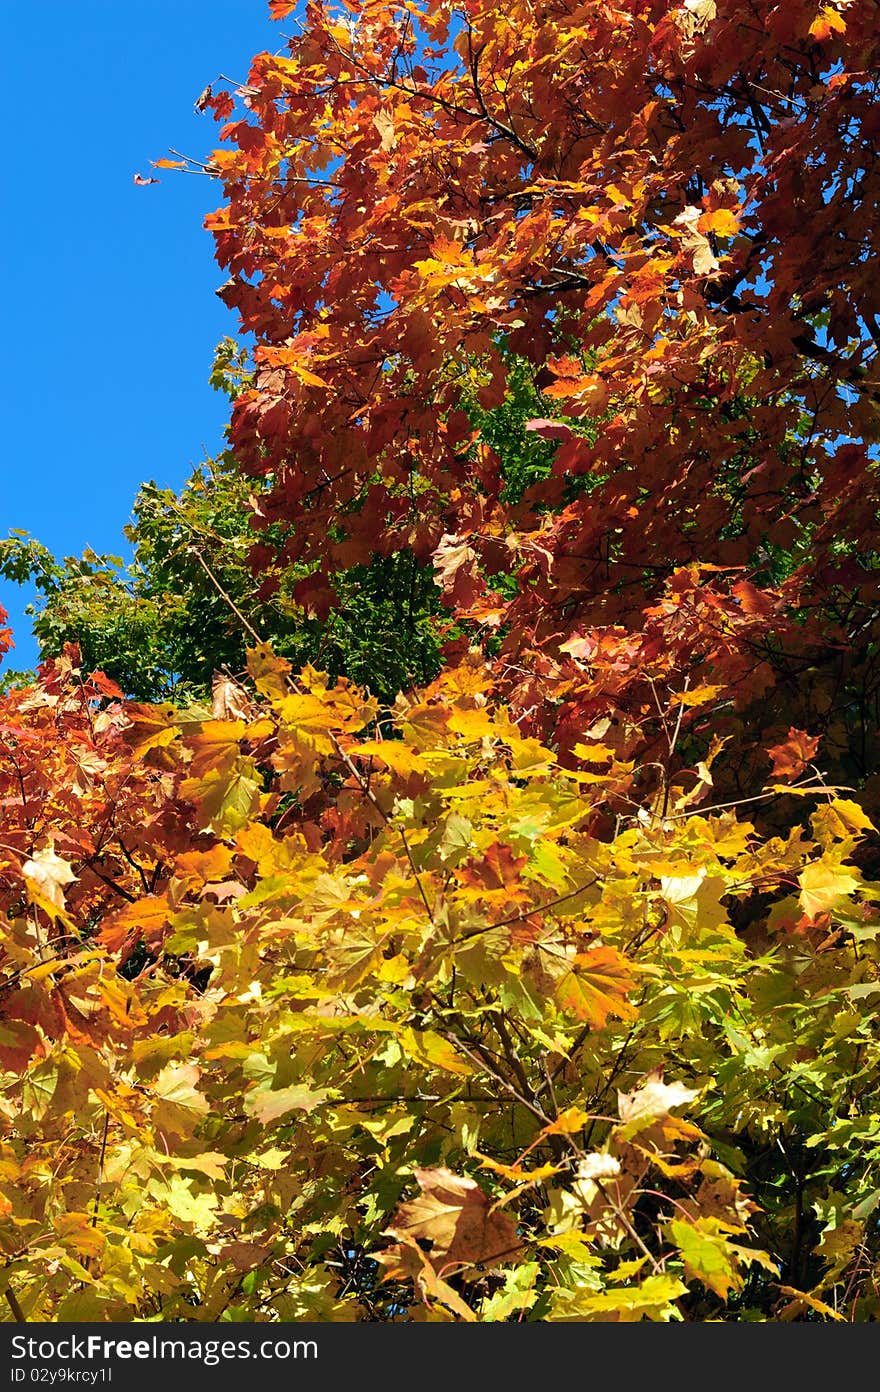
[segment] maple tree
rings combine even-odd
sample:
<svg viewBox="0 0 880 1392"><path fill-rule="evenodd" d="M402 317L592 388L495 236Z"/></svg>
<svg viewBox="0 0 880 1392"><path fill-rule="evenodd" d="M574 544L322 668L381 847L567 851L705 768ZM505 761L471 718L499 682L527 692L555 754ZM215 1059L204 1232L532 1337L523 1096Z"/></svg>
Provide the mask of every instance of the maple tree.
<svg viewBox="0 0 880 1392"><path fill-rule="evenodd" d="M872 777L876 755L876 430L877 24L872 0L835 5L707 0L582 5L376 4L314 5L287 55L258 54L240 97L214 95L226 146L211 157L228 201L207 220L230 278L222 294L257 340L255 385L237 399L230 434L240 466L272 483L263 517L289 529L281 558L313 567L296 592L320 613L332 605L335 574L371 552L407 549L434 563L450 604L483 631L506 633L498 673L513 704L572 744L582 721L624 706L633 750L662 740L646 670L656 681L716 687L699 705L753 703L747 720L723 717L740 750L739 792L753 781L763 747L791 725L820 732L849 779ZM532 366L545 403L527 426L554 445L551 472L512 498L495 441L476 429L468 398L496 407L510 390L510 353Z"/></svg>
<svg viewBox="0 0 880 1392"><path fill-rule="evenodd" d="M249 654L250 686L218 680L212 717L122 702L105 678L84 679L74 651L42 669L37 687L4 697L3 1007L2 1280L13 1314L30 1319L225 1318L641 1319L821 1315L872 1318L876 1305L872 1111L876 1083L877 891L850 860L870 824L856 803L823 791L808 828L765 840L733 810L625 818L610 841L590 831L603 804L630 772L595 736L582 757L602 773L567 769L488 697L494 675L477 653L419 696L399 699L388 726L372 696L306 668L298 677L263 644ZM738 905L770 894L771 912L744 939L733 924Z"/></svg>
<svg viewBox="0 0 880 1392"><path fill-rule="evenodd" d="M256 364L233 393L227 497L255 492L250 589L237 520L234 582L202 589L248 649L245 672L216 669L208 703L131 701L70 644L25 687L0 696L0 1291L14 1320L877 1320L880 1307L876 1124L880 908L876 825L876 295L871 274L877 195L876 6L703 0L448 6L354 0L341 11L312 2L286 56L259 54L237 94L206 90L225 142L204 167L224 184L226 204L208 218ZM381 654L359 682L277 651L255 619L282 595L303 622L331 626L351 577L375 566L431 567L443 599L441 672L396 693Z"/></svg>

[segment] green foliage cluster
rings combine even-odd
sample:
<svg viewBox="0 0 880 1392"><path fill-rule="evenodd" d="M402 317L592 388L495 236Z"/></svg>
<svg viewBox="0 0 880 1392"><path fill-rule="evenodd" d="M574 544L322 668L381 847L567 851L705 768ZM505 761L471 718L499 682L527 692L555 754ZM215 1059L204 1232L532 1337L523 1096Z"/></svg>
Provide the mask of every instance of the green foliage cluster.
<svg viewBox="0 0 880 1392"><path fill-rule="evenodd" d="M86 668L103 670L133 699L179 703L204 700L216 671L239 672L244 669L246 647L256 633L296 666L316 662L334 678L343 674L366 686L387 704L399 691L431 680L439 669L443 611L430 569L405 552L374 559L337 576L335 607L325 623L308 615L292 596L295 585L308 571L294 566L254 579L248 557L257 537L251 523L261 485L237 471L228 451L196 468L180 492L147 481L139 489L125 535L132 548L131 560L86 549L81 556L55 557L40 541L19 530L0 541L0 576L14 583L35 585L38 601L30 609L42 661L56 657L68 642L78 642ZM244 355L228 338L217 348L210 381L233 401L249 377ZM272 543L276 532L270 525L258 538Z"/></svg>

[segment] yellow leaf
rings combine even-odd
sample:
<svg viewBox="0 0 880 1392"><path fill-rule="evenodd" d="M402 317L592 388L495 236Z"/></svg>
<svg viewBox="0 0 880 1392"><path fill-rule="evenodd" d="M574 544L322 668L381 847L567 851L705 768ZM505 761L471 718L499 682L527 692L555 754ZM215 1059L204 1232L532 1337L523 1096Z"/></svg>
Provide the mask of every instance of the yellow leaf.
<svg viewBox="0 0 880 1392"><path fill-rule="evenodd" d="M473 1070L459 1055L453 1045L447 1040L433 1031L417 1031L410 1028L400 1031L399 1040L404 1052L417 1062L424 1065L462 1076L470 1076Z"/></svg>
<svg viewBox="0 0 880 1392"><path fill-rule="evenodd" d="M799 899L804 912L811 917L834 909L842 900L846 899L860 887L861 880L858 872L823 858L806 866L797 879L801 888Z"/></svg>
<svg viewBox="0 0 880 1392"><path fill-rule="evenodd" d="M62 958L42 963L27 972L28 980L32 983L40 982L57 973L69 969L74 962L80 964L104 955L97 951L95 952L79 954L76 958Z"/></svg>
<svg viewBox="0 0 880 1392"><path fill-rule="evenodd" d="M306 871L313 880L322 869L324 864L320 857L309 852L304 838L297 834L278 839L264 823L250 822L236 833L236 848L256 863L259 874L262 878L295 874L302 876Z"/></svg>
<svg viewBox="0 0 880 1392"><path fill-rule="evenodd" d="M722 685L704 684L688 690L673 694L670 699L670 703L675 706L692 707L701 706L715 700L719 692L725 689Z"/></svg>
<svg viewBox="0 0 880 1392"><path fill-rule="evenodd" d="M629 1094L618 1093L618 1110L623 1123L665 1116L673 1106L682 1105L694 1100L699 1094L697 1090L691 1089L679 1082L664 1084L661 1070L655 1070L646 1076L642 1085Z"/></svg>
<svg viewBox="0 0 880 1392"><path fill-rule="evenodd" d="M173 1175L162 1195L163 1200L170 1212L183 1223L192 1224L196 1232L207 1232L213 1224L215 1212L220 1202L217 1196L211 1193L193 1194L189 1183L179 1175Z"/></svg>
<svg viewBox="0 0 880 1392"><path fill-rule="evenodd" d="M598 743L591 745L578 742L574 747L572 752L578 758L586 762L599 763L614 758L614 751L603 744Z"/></svg>
<svg viewBox="0 0 880 1392"><path fill-rule="evenodd" d="M662 897L671 906L691 903L698 894L706 877L705 867L700 867L699 872L692 875L674 876L659 876Z"/></svg>
<svg viewBox="0 0 880 1392"><path fill-rule="evenodd" d="M544 1128L541 1134L545 1136L562 1134L570 1135L580 1131L590 1118L588 1113L576 1106L570 1106L558 1114L554 1121L548 1126Z"/></svg>
<svg viewBox="0 0 880 1392"><path fill-rule="evenodd" d="M258 691L270 699L281 698L288 693L291 665L287 660L276 656L268 643L263 643L248 651L247 660L248 671Z"/></svg>
<svg viewBox="0 0 880 1392"><path fill-rule="evenodd" d="M294 1085L289 1087L275 1090L261 1090L250 1093L245 1100L245 1112L267 1126L294 1111L310 1112L328 1097L327 1089L311 1089L304 1085Z"/></svg>
<svg viewBox="0 0 880 1392"><path fill-rule="evenodd" d="M830 37L833 32L845 33L846 29L846 23L838 11L830 6L824 6L810 26L809 34L821 42Z"/></svg>
<svg viewBox="0 0 880 1392"><path fill-rule="evenodd" d="M80 1255L91 1257L98 1256L104 1250L105 1240L103 1235L93 1223L89 1215L82 1212L67 1212L56 1217L53 1224L58 1239L66 1247Z"/></svg>
<svg viewBox="0 0 880 1392"><path fill-rule="evenodd" d="M487 1168L501 1177L515 1183L536 1184L558 1173L562 1167L550 1163L539 1166L533 1169L525 1169L520 1164L506 1165L494 1160L490 1157L477 1153L482 1168Z"/></svg>
<svg viewBox="0 0 880 1392"><path fill-rule="evenodd" d="M256 767L251 760L242 760L239 767L199 778L187 779L180 786L181 796L195 804L199 824L210 828L217 836L231 836L236 834L255 812L259 805L262 780Z"/></svg>
<svg viewBox="0 0 880 1392"><path fill-rule="evenodd" d="M739 229L739 219L732 211L726 208L720 208L710 212L704 213L697 222L697 229L701 234L714 233L721 236L734 236Z"/></svg>
<svg viewBox="0 0 880 1392"><path fill-rule="evenodd" d="M451 715L448 724L448 728L458 734L468 743L498 736L498 731L488 710L484 707L471 710L456 710Z"/></svg>
<svg viewBox="0 0 880 1392"><path fill-rule="evenodd" d="M155 1163L174 1169L197 1172L222 1183L226 1176L226 1167L230 1162L229 1157L217 1152L207 1152L188 1157L168 1156L157 1151L153 1157Z"/></svg>
<svg viewBox="0 0 880 1392"><path fill-rule="evenodd" d="M218 883L226 878L229 873L232 862L232 854L227 847L219 844L206 851L189 851L178 856L174 868L174 877L186 889L197 890L207 884Z"/></svg>
<svg viewBox="0 0 880 1392"><path fill-rule="evenodd" d="M205 1096L194 1087L200 1076L199 1068L192 1064L169 1064L162 1069L153 1086L157 1097L164 1103L188 1110L200 1116L206 1115L210 1108Z"/></svg>
<svg viewBox="0 0 880 1392"><path fill-rule="evenodd" d="M198 731L188 742L192 755L189 771L190 778L197 779L222 770L226 771L233 766L240 753L240 743L249 733L247 722L211 719L203 722Z"/></svg>
<svg viewBox="0 0 880 1392"><path fill-rule="evenodd" d="M812 816L811 821L817 836L841 840L851 836L859 836L862 831L869 832L875 830L873 824L860 806L851 800L840 798L833 798L830 803L822 805Z"/></svg>
<svg viewBox="0 0 880 1392"><path fill-rule="evenodd" d="M685 1275L690 1279L698 1280L723 1300L731 1290L736 1291L742 1287L743 1280L734 1263L734 1256L723 1233L718 1230L716 1219L702 1219L696 1224L675 1219L667 1223L666 1231L681 1253L684 1263Z"/></svg>
<svg viewBox="0 0 880 1392"><path fill-rule="evenodd" d="M140 705L132 703L125 708L130 724L125 733L126 740L136 757L141 757L151 749L167 746L179 736L179 729L172 723L175 716L174 708L170 705Z"/></svg>
<svg viewBox="0 0 880 1392"><path fill-rule="evenodd" d="M679 1316L673 1302L687 1293L687 1288L677 1277L667 1274L653 1274L636 1286L626 1286L598 1292L584 1284L568 1287L561 1285L552 1293L550 1308L547 1318L552 1321L565 1320L612 1322L639 1322L646 1319L663 1323Z"/></svg>
<svg viewBox="0 0 880 1392"><path fill-rule="evenodd" d="M810 1293L801 1291L788 1285L780 1285L779 1290L784 1295L790 1297L790 1303L777 1312L776 1316L778 1320L787 1322L798 1317L806 1309L810 1309L829 1319L840 1322L845 1320L844 1315Z"/></svg>
<svg viewBox="0 0 880 1392"><path fill-rule="evenodd" d="M406 776L416 772L427 772L427 766L421 756L406 743L399 740L374 740L358 744L351 750L352 754L365 759L376 759L396 773Z"/></svg>
<svg viewBox="0 0 880 1392"><path fill-rule="evenodd" d="M290 364L296 376L304 385L318 387L327 390L331 390L330 384L305 367L299 362L293 360Z"/></svg>

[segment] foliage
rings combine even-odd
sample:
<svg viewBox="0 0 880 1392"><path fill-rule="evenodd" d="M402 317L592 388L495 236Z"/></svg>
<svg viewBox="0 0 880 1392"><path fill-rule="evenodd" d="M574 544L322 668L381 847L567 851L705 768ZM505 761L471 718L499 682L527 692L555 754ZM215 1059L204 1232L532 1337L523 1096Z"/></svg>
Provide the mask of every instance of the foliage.
<svg viewBox="0 0 880 1392"><path fill-rule="evenodd" d="M450 605L488 633L505 634L497 669L503 695L542 732L557 735L560 704L576 725L626 704L634 714L632 751L650 760L663 736L642 663L630 660L612 688L568 643L630 642L676 568L700 566L693 603L739 613L737 639L679 644L677 679L697 662L721 662L732 754L719 771L732 797L752 786L765 747L792 725L822 734L829 765L877 799L877 428L876 169L878 37L874 4L754 3L747 15L735 0L523 4L356 1L342 19L333 5L313 4L287 55L258 54L242 92L218 100L224 141L208 167L222 181L227 202L207 219L230 277L223 294L255 341L256 379L236 400L230 436L239 466L266 481L287 539L279 555L315 560L304 591L331 606L335 576L370 546L432 558ZM529 427L552 448L552 465L522 470L511 489L503 447L474 426L473 397L487 410L518 399L526 363L544 400ZM560 407L568 421L604 420L597 433L556 422ZM498 583L514 559L518 585Z"/></svg>
<svg viewBox="0 0 880 1392"><path fill-rule="evenodd" d="M874 6L708 0L490 5L353 0L345 15L313 2L287 56L259 54L238 97L208 90L226 142L207 165L228 200L209 220L230 278L222 293L255 339L253 378L228 351L216 370L233 395L229 454L215 492L184 494L185 548L167 496L141 518L144 575L207 627L188 659L211 701L132 702L69 646L28 689L0 696L1 1289L16 1320L873 1321L880 1318L877 1140L880 879L877 875L875 441L877 34ZM400 613L393 586L432 567L449 624L433 624L428 584L408 610L443 647L443 671L413 687L413 630L388 659ZM358 578L357 634L321 663ZM176 672L183 647L156 623L157 671ZM191 550L197 522L233 544L221 553ZM242 501L252 491L257 545L244 541ZM316 662L296 644L314 614ZM249 638L246 676L227 645Z"/></svg>
<svg viewBox="0 0 880 1392"><path fill-rule="evenodd" d="M250 523L257 490L222 455L195 471L180 494L149 482L139 489L126 535L134 550L131 563L92 551L58 560L36 540L16 531L0 543L0 574L18 583L33 582L42 601L33 621L42 659L56 658L70 641L79 644L85 666L105 671L128 695L141 700L184 702L209 698L213 674L220 669L234 674L244 668L246 633L233 608L238 608L250 625L296 663L319 659L334 676L343 672L366 682L387 702L401 689L432 678L439 665L439 635L434 617L440 607L430 570L417 564L411 554L374 559L339 578L340 602L328 622L320 622L291 597L294 582L307 568L263 576L263 588L258 595L248 558L255 539Z"/></svg>
<svg viewBox="0 0 880 1392"><path fill-rule="evenodd" d="M25 696L4 698L4 1035L3 1241L7 1290L28 1319L405 1318L416 1297L431 1319L789 1318L807 1309L876 1318L875 1131L878 887L865 883L850 857L870 824L854 803L819 789L810 828L767 843L733 811L700 811L685 794L662 817L634 808L609 841L593 834L604 804L631 772L593 735L583 756L597 772L574 773L486 698L493 677L476 655L419 697L399 700L392 729L378 729L376 700L307 668L296 681L265 645L248 657L255 689L223 684L212 717L120 703L106 681L84 681L72 651ZM773 903L744 942L730 920L756 895Z"/></svg>

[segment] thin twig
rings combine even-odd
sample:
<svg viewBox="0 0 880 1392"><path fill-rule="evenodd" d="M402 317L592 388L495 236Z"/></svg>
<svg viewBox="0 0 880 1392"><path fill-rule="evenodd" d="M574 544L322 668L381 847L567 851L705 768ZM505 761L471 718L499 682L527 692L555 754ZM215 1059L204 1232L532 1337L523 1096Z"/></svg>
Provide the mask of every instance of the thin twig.
<svg viewBox="0 0 880 1392"><path fill-rule="evenodd" d="M105 1109L105 1113L101 1144L100 1148L99 1161L91 1224L93 1227L97 1225L98 1219L101 1185L102 1187L110 1117L109 1110Z"/></svg>
<svg viewBox="0 0 880 1392"><path fill-rule="evenodd" d="M612 1208L618 1220L650 1263L655 1274L660 1274L663 1270L662 1266L650 1251L630 1221L622 1205L615 1201L610 1195L600 1179L596 1178L594 1182L599 1192L608 1205Z"/></svg>
<svg viewBox="0 0 880 1392"><path fill-rule="evenodd" d="M577 897L600 882L600 877L596 875L593 879L567 893L503 919L470 930L454 940L455 944L467 941L481 935L516 923L525 921L535 915L546 912L559 905Z"/></svg>
<svg viewBox="0 0 880 1392"><path fill-rule="evenodd" d="M508 1093L545 1126L552 1125L552 1120L541 1108L528 1100L506 1079L494 1067L483 1055L479 1045L475 1044L472 1050L457 1035L449 1033L445 1036L450 1044L465 1055L482 1071L487 1073Z"/></svg>

